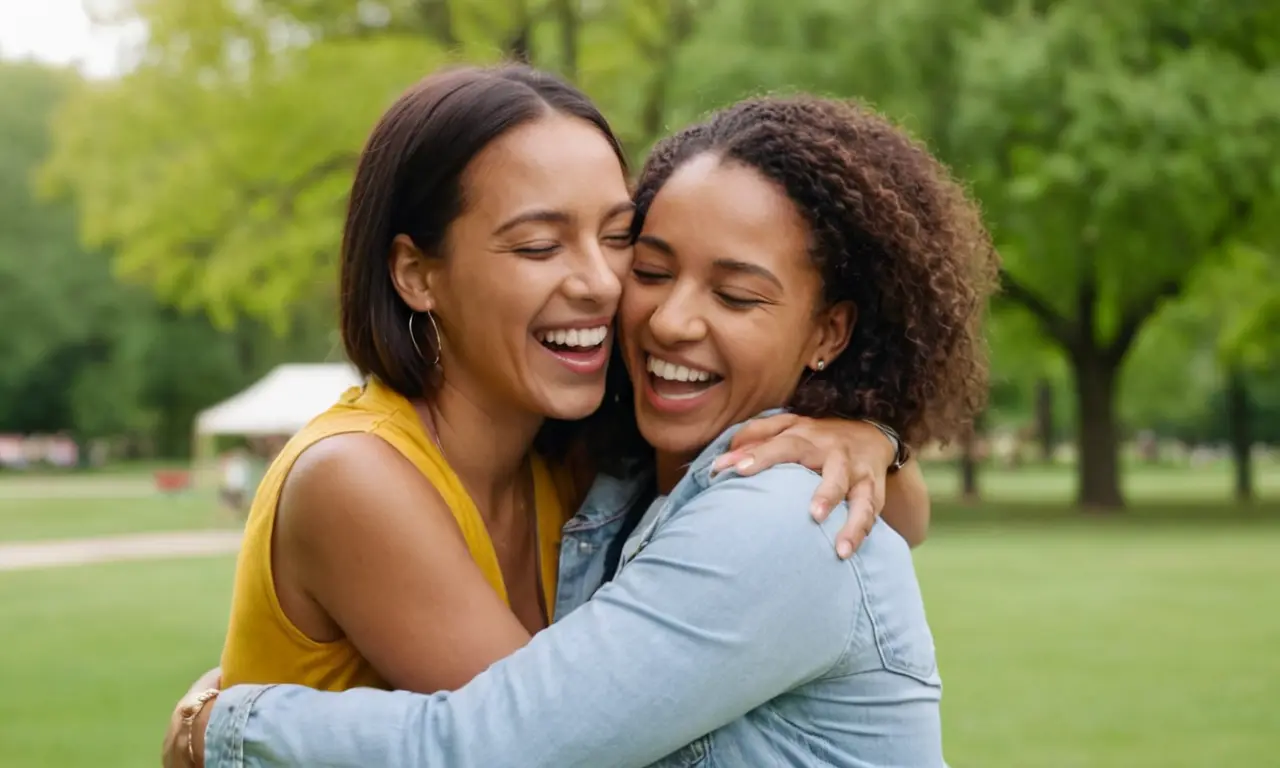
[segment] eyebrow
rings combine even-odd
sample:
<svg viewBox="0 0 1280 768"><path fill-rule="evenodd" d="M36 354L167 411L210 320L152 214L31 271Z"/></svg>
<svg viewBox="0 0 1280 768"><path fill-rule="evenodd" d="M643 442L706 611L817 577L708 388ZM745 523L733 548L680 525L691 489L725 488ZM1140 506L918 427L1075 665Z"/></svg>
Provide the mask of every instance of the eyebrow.
<svg viewBox="0 0 1280 768"><path fill-rule="evenodd" d="M784 289L781 281L770 270L758 265L732 259L718 259L713 262L715 267L728 271L750 274L766 280L774 284L780 290Z"/></svg>
<svg viewBox="0 0 1280 768"><path fill-rule="evenodd" d="M715 268L727 271L749 274L762 278L774 284L780 290L784 289L780 279L769 270L761 266L739 260L727 258L719 258L712 263ZM658 250L671 257L676 257L675 249L666 241L656 236L648 234L642 234L637 238L637 242L643 243Z"/></svg>
<svg viewBox="0 0 1280 768"><path fill-rule="evenodd" d="M660 251L669 256L674 256L676 255L673 247L663 239L649 234L640 234L636 240L639 243L643 243Z"/></svg>
<svg viewBox="0 0 1280 768"><path fill-rule="evenodd" d="M623 213L633 212L636 208L634 201L629 200L618 203L607 211L604 217L605 222Z"/></svg>
<svg viewBox="0 0 1280 768"><path fill-rule="evenodd" d="M500 235L524 223L537 222L560 224L568 223L572 218L568 213L547 209L536 209L519 214L504 222L494 230L493 235ZM606 212L604 219L608 220L622 213L633 211L635 207L635 203L629 200L618 203Z"/></svg>
<svg viewBox="0 0 1280 768"><path fill-rule="evenodd" d="M536 209L519 214L504 222L494 230L493 235L500 235L522 224L532 222L539 222L560 224L567 223L571 218L566 212L544 209Z"/></svg>

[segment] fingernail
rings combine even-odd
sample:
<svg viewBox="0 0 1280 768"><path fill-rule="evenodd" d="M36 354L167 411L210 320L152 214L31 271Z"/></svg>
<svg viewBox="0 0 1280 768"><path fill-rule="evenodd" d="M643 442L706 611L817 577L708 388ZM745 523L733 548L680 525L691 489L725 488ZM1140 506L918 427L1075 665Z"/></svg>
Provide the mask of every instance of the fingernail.
<svg viewBox="0 0 1280 768"><path fill-rule="evenodd" d="M825 512L825 507L823 503L819 501L811 502L810 511L811 516L816 520L820 520Z"/></svg>
<svg viewBox="0 0 1280 768"><path fill-rule="evenodd" d="M753 465L755 460L751 457L748 457L736 463L735 468L739 473L745 471Z"/></svg>
<svg viewBox="0 0 1280 768"><path fill-rule="evenodd" d="M837 545L837 553L840 559L847 559L852 553L852 545L847 541L842 540Z"/></svg>

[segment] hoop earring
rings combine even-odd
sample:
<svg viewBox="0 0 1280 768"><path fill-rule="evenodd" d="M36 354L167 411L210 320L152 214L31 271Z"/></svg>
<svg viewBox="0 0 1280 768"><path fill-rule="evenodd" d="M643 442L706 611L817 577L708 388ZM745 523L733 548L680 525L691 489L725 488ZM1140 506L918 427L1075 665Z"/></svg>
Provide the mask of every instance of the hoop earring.
<svg viewBox="0 0 1280 768"><path fill-rule="evenodd" d="M430 321L434 331L436 339L436 355L431 365L434 367L440 364L442 344L440 330L432 312L428 310L426 314ZM414 318L417 312L411 310L408 320L408 327L410 339L415 349L421 359L425 359L417 340L413 325Z"/></svg>

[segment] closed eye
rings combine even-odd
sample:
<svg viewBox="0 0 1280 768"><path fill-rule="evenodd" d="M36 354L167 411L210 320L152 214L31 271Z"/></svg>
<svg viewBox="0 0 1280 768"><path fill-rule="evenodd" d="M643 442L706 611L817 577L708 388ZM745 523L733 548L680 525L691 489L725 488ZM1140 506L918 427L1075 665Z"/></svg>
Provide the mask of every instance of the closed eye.
<svg viewBox="0 0 1280 768"><path fill-rule="evenodd" d="M620 249L630 248L633 244L632 239L629 232L625 232L606 235L601 239L610 247Z"/></svg>
<svg viewBox="0 0 1280 768"><path fill-rule="evenodd" d="M641 268L633 266L632 273L635 278L642 283L655 283L670 278L670 275L664 272Z"/></svg>
<svg viewBox="0 0 1280 768"><path fill-rule="evenodd" d="M765 303L763 300L755 298L747 298L721 292L717 292L717 296L721 302L731 309L747 309L758 306Z"/></svg>
<svg viewBox="0 0 1280 768"><path fill-rule="evenodd" d="M513 252L520 255L528 258L539 259L550 257L560 250L559 244L550 244L546 245L532 245L513 248Z"/></svg>

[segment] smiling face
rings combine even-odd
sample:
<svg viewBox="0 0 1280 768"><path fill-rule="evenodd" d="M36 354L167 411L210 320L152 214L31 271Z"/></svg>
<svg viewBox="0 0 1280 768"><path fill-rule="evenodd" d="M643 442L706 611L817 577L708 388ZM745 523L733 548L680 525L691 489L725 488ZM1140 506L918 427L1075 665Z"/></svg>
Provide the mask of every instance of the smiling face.
<svg viewBox="0 0 1280 768"><path fill-rule="evenodd" d="M829 364L848 342L855 314L851 305L824 306L821 275L810 257L808 226L784 192L754 169L707 153L685 162L658 191L646 215L618 316L625 357L636 394L637 422L646 440L661 452L692 458L727 428L767 409L787 404L807 369Z"/></svg>
<svg viewBox="0 0 1280 768"><path fill-rule="evenodd" d="M421 254L407 236L397 237L392 260L393 275L402 298L415 311L433 311L442 336L441 368L445 383L493 412L513 408L558 419L580 419L592 413L602 401L615 311L632 252L629 235L632 207L623 170L611 144L596 126L579 119L550 112L545 116L513 129L486 146L468 166L462 177L463 212L449 225L440 258ZM415 330L421 334L435 334L428 320L422 317Z"/></svg>

